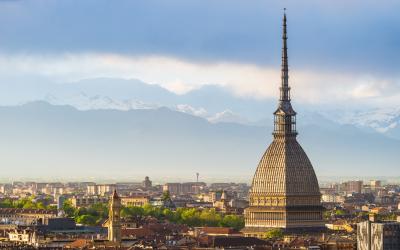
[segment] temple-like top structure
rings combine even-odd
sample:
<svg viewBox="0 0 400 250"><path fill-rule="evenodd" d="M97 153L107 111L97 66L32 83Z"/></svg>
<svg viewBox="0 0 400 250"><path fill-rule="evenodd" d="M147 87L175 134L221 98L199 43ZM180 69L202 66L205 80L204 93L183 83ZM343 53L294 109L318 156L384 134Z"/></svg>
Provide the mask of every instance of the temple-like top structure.
<svg viewBox="0 0 400 250"><path fill-rule="evenodd" d="M289 82L288 65L287 40L287 33L286 14L284 14L283 25L283 34L282 38L283 42L282 51L281 79L279 104L277 109L274 113L275 117L274 126L274 133L275 137L284 136L297 136L296 127L296 113L292 107L291 103Z"/></svg>
<svg viewBox="0 0 400 250"><path fill-rule="evenodd" d="M297 134L296 127L296 113L291 104L288 69L287 39L287 21L285 12L283 19L283 37L280 96L277 110L274 113L274 122L273 141L262 157L259 163L252 182L252 186L250 192L250 207L246 209L245 216L246 227L247 231L257 228L263 231L265 227L297 228L314 227L321 227L322 223L322 209L320 201L320 194L318 182L312 165L306 154L296 139Z"/></svg>

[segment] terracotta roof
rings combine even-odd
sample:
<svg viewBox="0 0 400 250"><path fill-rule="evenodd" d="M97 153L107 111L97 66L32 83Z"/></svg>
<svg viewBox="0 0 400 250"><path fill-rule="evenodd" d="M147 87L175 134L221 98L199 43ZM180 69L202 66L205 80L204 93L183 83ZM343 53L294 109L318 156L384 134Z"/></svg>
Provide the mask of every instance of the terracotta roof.
<svg viewBox="0 0 400 250"><path fill-rule="evenodd" d="M143 238L147 236L151 236L155 235L154 231L148 228L127 228L125 229L121 229L121 233L122 237L130 237Z"/></svg>
<svg viewBox="0 0 400 250"><path fill-rule="evenodd" d="M345 220L340 219L335 221L334 220L333 225L343 225L347 224L347 221Z"/></svg>
<svg viewBox="0 0 400 250"><path fill-rule="evenodd" d="M77 249L86 247L90 245L91 241L87 239L78 239L70 243L65 245L65 248L70 248L74 249L79 248Z"/></svg>
<svg viewBox="0 0 400 250"><path fill-rule="evenodd" d="M65 244L64 248L71 249L119 249L127 249L127 247L121 247L115 248L117 247L116 243L104 240L96 240L82 239L78 239L66 245Z"/></svg>
<svg viewBox="0 0 400 250"><path fill-rule="evenodd" d="M57 211L56 210L40 209L32 209L14 208L0 208L0 214L43 214L56 215L57 213Z"/></svg>
<svg viewBox="0 0 400 250"><path fill-rule="evenodd" d="M268 242L257 238L251 237L244 237L238 236L240 237L224 236L215 236L213 242L213 247L230 247L251 246L263 246L268 245Z"/></svg>
<svg viewBox="0 0 400 250"><path fill-rule="evenodd" d="M207 234L221 234L226 235L228 234L239 233L232 228L226 227L204 227L200 230L203 232Z"/></svg>

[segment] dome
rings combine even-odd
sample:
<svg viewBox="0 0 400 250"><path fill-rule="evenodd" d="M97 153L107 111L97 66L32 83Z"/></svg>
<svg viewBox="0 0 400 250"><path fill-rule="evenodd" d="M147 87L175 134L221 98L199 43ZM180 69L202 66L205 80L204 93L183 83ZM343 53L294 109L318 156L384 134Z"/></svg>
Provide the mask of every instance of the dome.
<svg viewBox="0 0 400 250"><path fill-rule="evenodd" d="M311 163L303 149L294 137L290 138L283 138L279 139L275 138L262 157L259 163L252 182L251 194L274 196L294 196L298 195L303 196L311 196L320 195L318 181Z"/></svg>

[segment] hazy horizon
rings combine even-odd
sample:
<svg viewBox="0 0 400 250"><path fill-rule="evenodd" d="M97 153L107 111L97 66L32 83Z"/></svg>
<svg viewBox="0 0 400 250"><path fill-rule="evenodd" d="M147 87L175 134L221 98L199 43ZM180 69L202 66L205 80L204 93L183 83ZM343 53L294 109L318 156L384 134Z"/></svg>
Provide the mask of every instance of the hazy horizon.
<svg viewBox="0 0 400 250"><path fill-rule="evenodd" d="M0 178L0 183L2 184L16 182L45 182L49 183L56 182L60 182L64 183L71 182L94 182L98 184L130 183L141 183L144 179L145 176L141 179L125 177L115 178L83 178L62 178L58 177L40 178L19 177L17 178ZM368 182L372 180L379 180L386 184L400 184L400 176L318 176L319 184L322 185L333 183L339 183L349 181L361 180L365 182ZM212 176L208 177L200 177L199 182L205 182L206 184L217 183L245 183L249 185L251 184L252 176L248 178L235 176ZM196 182L196 176L191 177L171 178L165 178L161 176L153 176L156 178L149 177L153 185L162 185L166 183L173 183Z"/></svg>

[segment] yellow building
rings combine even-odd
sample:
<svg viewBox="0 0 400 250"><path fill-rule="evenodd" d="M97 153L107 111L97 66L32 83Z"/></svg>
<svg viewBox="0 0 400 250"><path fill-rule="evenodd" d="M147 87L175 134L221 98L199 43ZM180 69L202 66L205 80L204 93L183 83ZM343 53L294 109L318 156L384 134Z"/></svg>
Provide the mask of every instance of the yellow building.
<svg viewBox="0 0 400 250"><path fill-rule="evenodd" d="M128 197L121 197L121 204L124 206L141 206L145 205L149 203L149 197L145 196L130 196Z"/></svg>
<svg viewBox="0 0 400 250"><path fill-rule="evenodd" d="M97 185L88 185L87 188L87 195L97 195L104 196L112 193L115 188L116 188L115 184L101 184Z"/></svg>
<svg viewBox="0 0 400 250"><path fill-rule="evenodd" d="M0 220L1 220L7 223L16 223L24 225L30 225L37 222L41 222L43 223L46 219L50 218L54 218L57 217L57 210L33 209L11 208L0 208Z"/></svg>
<svg viewBox="0 0 400 250"><path fill-rule="evenodd" d="M69 199L70 200L72 205L77 208L82 207L87 207L93 205L97 203L107 203L109 199L108 197L92 196L80 196L82 197L77 196Z"/></svg>

